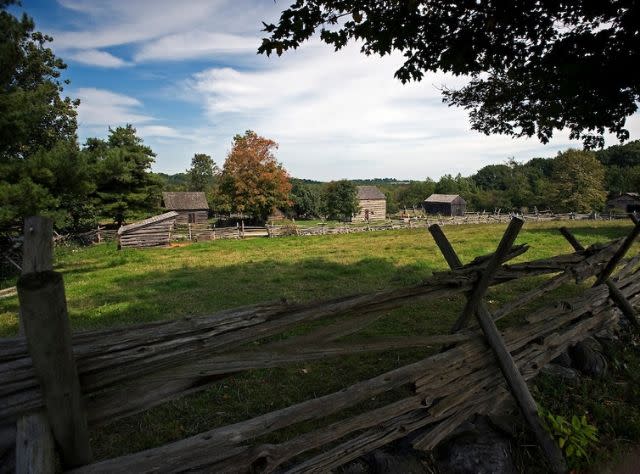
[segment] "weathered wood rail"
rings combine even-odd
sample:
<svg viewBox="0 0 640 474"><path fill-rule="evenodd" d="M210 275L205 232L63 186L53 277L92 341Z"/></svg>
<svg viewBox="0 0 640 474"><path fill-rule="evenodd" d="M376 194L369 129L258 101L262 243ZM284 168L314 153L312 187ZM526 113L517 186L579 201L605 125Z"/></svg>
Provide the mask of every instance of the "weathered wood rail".
<svg viewBox="0 0 640 474"><path fill-rule="evenodd" d="M66 467L82 472L172 472L192 469L213 472L272 472L315 472L329 470L398 438L414 433L413 445L426 450L433 447L471 414L485 412L500 398L514 394L556 473L564 470L562 456L536 426L537 415L525 382L535 376L542 366L576 342L616 321L622 314L636 324L633 306L640 304L640 257L622 261L640 229L636 218L633 230L626 239L596 245L547 259L514 264L505 263L527 251L527 245L512 246L522 222L515 220L495 253L462 265L438 226L431 229L452 270L434 274L419 285L309 304L265 304L223 311L210 316L73 334L53 340L40 335L52 325L34 309L57 299L56 309L65 303L59 275L49 271L28 270L17 285L22 307L29 312L26 336L0 340L0 427L40 412L56 427L61 417L68 422L62 425L77 436L70 437L59 427L52 430ZM439 353L332 393L166 445L130 455L91 464L89 446L75 447L78 459L67 455L83 430L83 418L90 427L138 412L166 401L206 388L227 375L258 368L277 367L343 355L445 345ZM340 342L341 337L358 332L381 316L381 312L412 302L454 295L467 294L468 304L451 334L378 339L355 343ZM380 407L304 433L277 444L253 443L254 439L307 420L318 420L401 386L407 395ZM573 300L541 308L528 315L526 324L498 331L493 323L565 283L582 281L595 276L599 283ZM488 287L526 277L549 274L556 275L490 314L481 299ZM62 344L74 355L61 366L70 368L66 375L55 375L39 354L52 350L55 344ZM328 319L327 324L305 335L272 341L268 339L306 322ZM72 387L77 381L82 401L52 411L59 389ZM475 314L481 328L465 324ZM267 338L265 343L248 348L247 343ZM55 321L64 321L66 313L58 311ZM620 263L625 263L614 277L609 276ZM494 352L486 351L487 341ZM29 472L23 465L18 472Z"/></svg>

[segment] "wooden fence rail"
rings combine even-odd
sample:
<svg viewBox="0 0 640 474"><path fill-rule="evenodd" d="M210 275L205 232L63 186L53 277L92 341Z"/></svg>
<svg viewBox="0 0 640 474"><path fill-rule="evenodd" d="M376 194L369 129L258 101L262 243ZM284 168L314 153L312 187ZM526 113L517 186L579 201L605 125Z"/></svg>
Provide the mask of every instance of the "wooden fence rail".
<svg viewBox="0 0 640 474"><path fill-rule="evenodd" d="M90 447L78 448L78 458L62 457L67 469L84 463L79 472L167 472L190 469L267 472L285 468L291 472L324 471L407 434L421 429L414 441L415 446L431 448L469 415L495 405L495 396L516 395L534 431L537 419L524 381L534 376L542 366L570 345L615 321L619 315L640 302L639 257L624 262L624 254L637 234L638 222L629 237L550 258L514 264L505 263L527 251L527 245L511 246L522 222L514 221L495 254L480 257L463 266L441 231L433 233L453 270L434 274L419 285L309 304L265 304L223 311L210 316L73 334L64 345L72 354L83 399L63 418L81 420L71 424L76 435L82 434L82 414L91 426L142 411L160 403L208 387L222 377L250 369L276 367L342 355L445 344L445 351L333 393L157 448L89 465ZM55 420L49 399L56 388L74 383L44 380L55 369L43 367L32 317L25 337L0 340L0 426L34 413L47 413L48 420ZM417 301L467 293L469 302L453 334L400 338L383 338L360 343L340 343L339 338L358 331L380 317L380 312ZM372 396L409 384L408 397L275 444L253 444L250 440L305 420L325 418ZM498 332L492 323L566 282L604 276L611 284L599 284L567 303L542 308L527 316L527 324ZM553 277L490 314L480 301L487 287L525 277L556 273ZM47 281L48 272L37 272L29 279L24 277L18 285L22 308L45 304L51 298L22 291ZM308 334L265 343L248 350L246 344L288 331L302 323L323 319L328 323ZM554 471L563 472L563 465L554 444L545 447ZM301 454L326 445L330 447L295 466L289 462ZM479 319L481 330L463 324L473 313ZM497 357L483 350L485 339L495 349ZM613 279L607 274L620 263L625 264ZM59 429L53 432L59 446L65 446ZM545 445L545 434L538 432L538 440ZM618 300L609 287L614 286L618 292Z"/></svg>

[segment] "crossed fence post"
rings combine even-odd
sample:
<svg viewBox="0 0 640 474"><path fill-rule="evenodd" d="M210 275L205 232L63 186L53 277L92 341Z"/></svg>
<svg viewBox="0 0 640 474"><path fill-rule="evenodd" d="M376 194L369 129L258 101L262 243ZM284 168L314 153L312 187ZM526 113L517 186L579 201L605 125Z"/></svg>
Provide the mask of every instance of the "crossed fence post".
<svg viewBox="0 0 640 474"><path fill-rule="evenodd" d="M624 257L630 248L634 241L640 234L640 220L634 215L630 215L631 218L635 225L602 271L598 276L593 286L604 284L608 287L610 296L613 301L619 308L636 330L640 330L640 324L636 315L633 307L610 277L616 267ZM559 229L561 233L577 252L585 249L571 232L565 226Z"/></svg>
<svg viewBox="0 0 640 474"><path fill-rule="evenodd" d="M554 473L564 473L567 469L563 455L553 439L542 426L538 413L536 403L532 396L522 375L519 371L496 326L494 320L483 299L490 284L496 272L508 255L524 222L521 218L513 217L494 254L490 256L484 270L471 291L467 296L467 301L462 313L454 325L452 332L460 331L474 313L487 341L493 351L505 380L525 419L535 435L539 445L543 450ZM462 263L452 246L438 225L434 224L428 228L442 253L452 270L460 268Z"/></svg>

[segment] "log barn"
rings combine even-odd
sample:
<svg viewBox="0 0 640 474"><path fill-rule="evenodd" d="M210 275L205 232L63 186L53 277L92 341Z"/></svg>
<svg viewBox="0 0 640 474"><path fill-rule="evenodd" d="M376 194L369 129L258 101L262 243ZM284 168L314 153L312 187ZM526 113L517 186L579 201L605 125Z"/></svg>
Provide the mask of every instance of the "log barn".
<svg viewBox="0 0 640 474"><path fill-rule="evenodd" d="M187 224L191 223L198 224L207 224L209 208L206 197L204 192L162 192L163 207L168 211L174 211L179 215L176 219L176 223L181 224Z"/></svg>
<svg viewBox="0 0 640 474"><path fill-rule="evenodd" d="M352 221L382 220L386 219L386 197L376 186L357 186L357 197L360 209L359 209L358 213L353 216Z"/></svg>
<svg viewBox="0 0 640 474"><path fill-rule="evenodd" d="M439 214L447 216L463 216L466 211L466 202L460 195L438 194L431 194L423 203L423 208L426 214Z"/></svg>
<svg viewBox="0 0 640 474"><path fill-rule="evenodd" d="M619 195L607 201L607 208L611 210L620 210L627 213L640 212L640 193L632 192L627 192Z"/></svg>
<svg viewBox="0 0 640 474"><path fill-rule="evenodd" d="M130 247L143 247L164 246L169 245L172 231L179 213L171 211L166 213L149 218L142 221L119 227L117 234L118 240L118 249Z"/></svg>

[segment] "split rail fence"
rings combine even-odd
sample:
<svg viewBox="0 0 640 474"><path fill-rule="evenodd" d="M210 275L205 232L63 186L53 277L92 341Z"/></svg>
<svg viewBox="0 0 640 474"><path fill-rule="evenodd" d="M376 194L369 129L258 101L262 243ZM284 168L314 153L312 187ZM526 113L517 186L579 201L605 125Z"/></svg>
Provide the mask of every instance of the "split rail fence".
<svg viewBox="0 0 640 474"><path fill-rule="evenodd" d="M0 428L15 424L16 472L53 472L57 452L64 469L82 473L111 472L177 472L191 470L214 472L325 472L406 435L415 447L430 450L472 414L489 412L500 400L513 395L554 472L567 470L560 450L540 425L537 409L526 383L546 364L576 342L616 323L623 315L637 329L636 307L640 302L640 257L624 258L640 231L640 222L634 217L634 226L626 238L584 248L566 229L561 230L575 248L574 253L521 263L506 263L527 251L527 245L513 245L523 222L513 218L495 252L463 265L438 224L429 229L452 270L434 274L419 285L308 304L264 304L222 311L214 315L70 334L62 277L51 269L51 221L32 217L25 222L25 247L22 276L18 284L22 336L0 340ZM444 345L438 353L328 394L175 442L133 454L95 462L92 457L88 429L205 388L229 375L252 369L276 367L351 354ZM381 316L381 312L407 304L463 294L468 302L449 334L388 338L345 343L340 338L358 332ZM258 441L264 436L305 421L322 419L401 386L407 389L397 400L273 443ZM595 276L596 284L574 299L546 306L529 313L525 323L499 331L494 323L562 285L585 280ZM483 301L488 288L528 276L555 275L491 313ZM303 323L326 319L325 324L312 332L247 348L248 343L284 333ZM473 315L479 325L468 326Z"/></svg>

